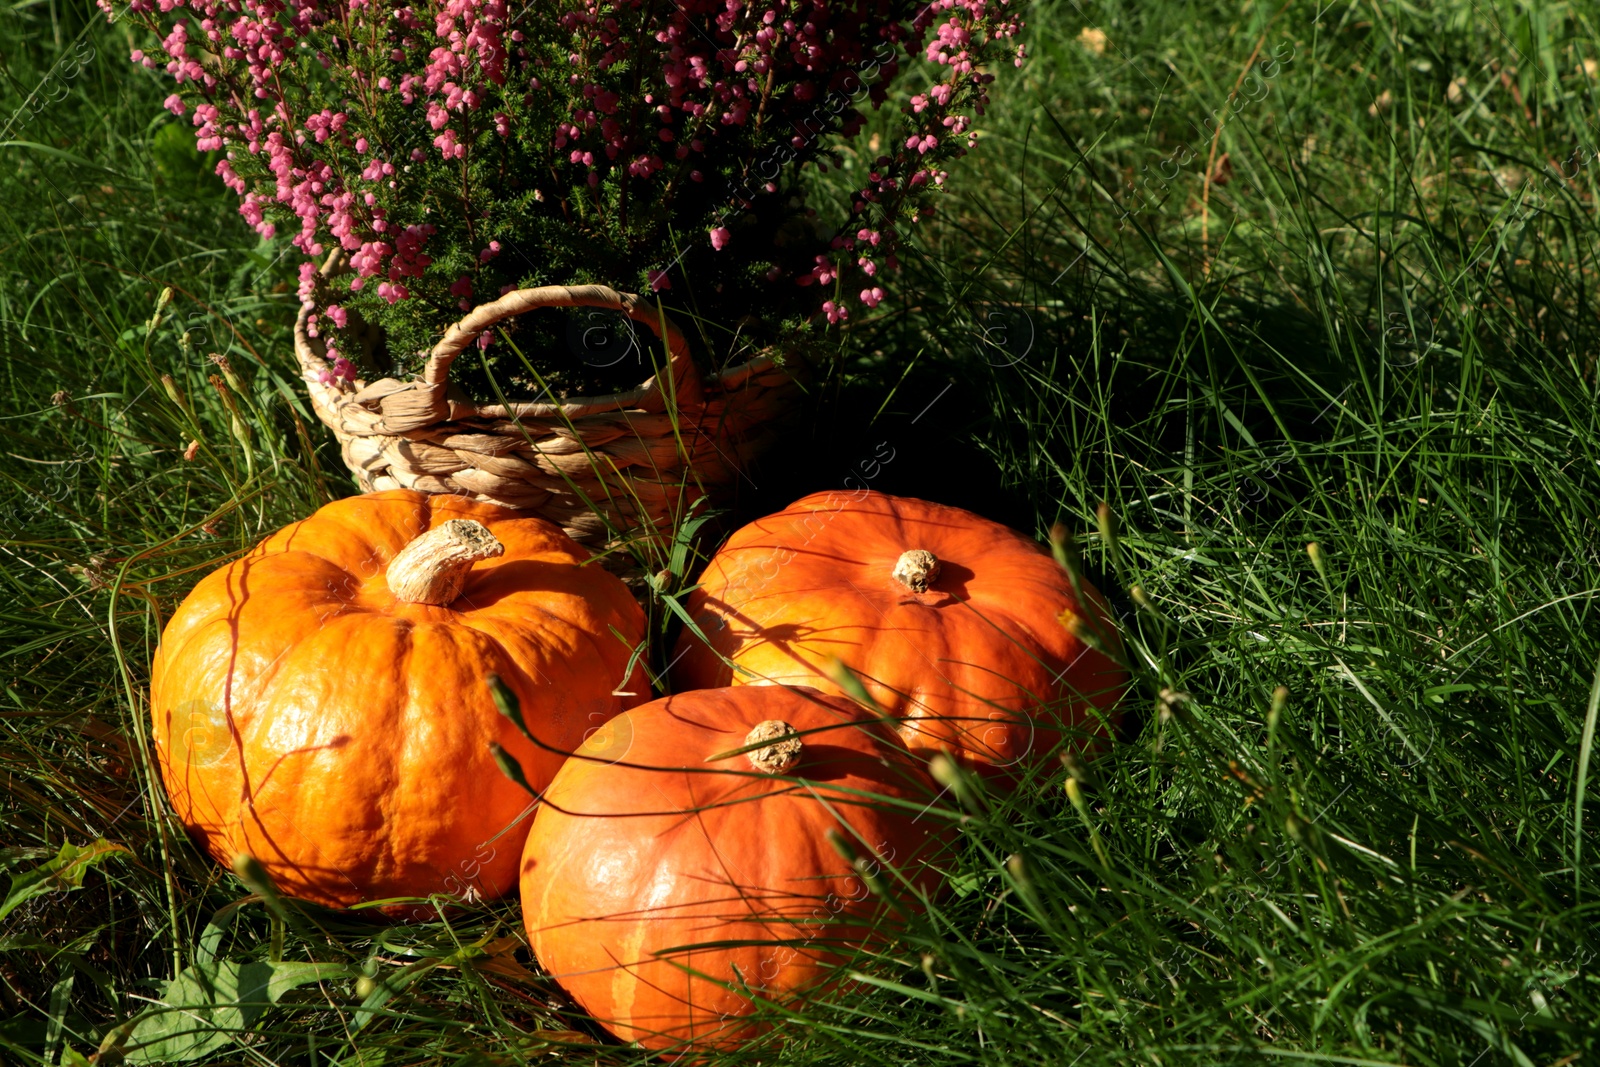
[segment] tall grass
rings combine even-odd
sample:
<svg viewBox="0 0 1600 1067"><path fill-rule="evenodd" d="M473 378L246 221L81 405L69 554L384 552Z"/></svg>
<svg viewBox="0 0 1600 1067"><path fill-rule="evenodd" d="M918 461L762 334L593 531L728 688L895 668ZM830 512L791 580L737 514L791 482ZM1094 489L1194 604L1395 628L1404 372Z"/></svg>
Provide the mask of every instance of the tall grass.
<svg viewBox="0 0 1600 1067"><path fill-rule="evenodd" d="M733 1060L805 1063L1581 1063L1596 1053L1598 861L1591 750L1600 709L1600 326L1594 303L1600 38L1584 4L1443 1L1430 5L1042 3L1032 9L1033 62L1000 81L989 129L885 304L842 336L852 359L791 445L755 474L742 514L832 486L874 460L873 487L957 502L1043 534L1057 520L1075 531L1090 575L1116 603L1139 670L1121 740L1084 769L1045 767L1019 789L940 808L963 825L946 895L833 1006L815 1006ZM384 927L236 902L249 891L187 843L150 776L141 688L162 622L200 573L352 485L296 390L287 337L293 299L280 247L259 245L160 106L161 87L124 61L130 43L81 11L34 3L0 11L8 116L41 84L56 101L17 112L4 139L0 564L2 862L14 877L100 837L127 847L67 889L33 896L0 921L0 1056L21 1063L80 1062L153 1002L178 970L213 961L317 961L335 968L256 1019L197 1018L217 1063L642 1062L644 1054L607 1044L524 954L514 901L480 906L440 923ZM208 353L231 364L239 432Z"/></svg>

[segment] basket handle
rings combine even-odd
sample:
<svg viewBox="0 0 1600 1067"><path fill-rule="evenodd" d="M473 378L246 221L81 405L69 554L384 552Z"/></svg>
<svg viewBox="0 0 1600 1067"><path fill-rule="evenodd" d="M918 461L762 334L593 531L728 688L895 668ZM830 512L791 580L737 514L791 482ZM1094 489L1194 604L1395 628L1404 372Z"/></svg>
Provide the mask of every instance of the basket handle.
<svg viewBox="0 0 1600 1067"><path fill-rule="evenodd" d="M425 382L434 385L444 385L453 361L486 330L504 319L544 307L595 307L615 310L648 327L656 337L666 341L669 352L668 370L674 383L674 394L693 390L699 385L699 377L686 340L678 328L655 303L634 294L622 293L601 285L547 286L512 291L492 302L479 306L448 329L443 339L432 349L423 376Z"/></svg>

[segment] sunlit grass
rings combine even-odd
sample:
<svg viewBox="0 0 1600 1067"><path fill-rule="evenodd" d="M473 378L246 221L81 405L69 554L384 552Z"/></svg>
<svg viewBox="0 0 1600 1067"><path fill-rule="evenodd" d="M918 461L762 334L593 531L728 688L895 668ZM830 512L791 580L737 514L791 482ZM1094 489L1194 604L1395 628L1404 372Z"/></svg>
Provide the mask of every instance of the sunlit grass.
<svg viewBox="0 0 1600 1067"><path fill-rule="evenodd" d="M1326 1062L1580 1064L1595 1053L1598 812L1587 804L1600 654L1600 325L1594 306L1600 40L1583 6L1464 2L1429 5L1035 5L1031 64L1001 79L986 135L878 313L852 322L848 370L742 508L836 486L860 459L898 449L874 487L940 497L1044 532L1058 520L1076 532L1091 576L1116 603L1140 669L1122 740L1078 774L1049 763L1018 790L944 812L965 818L946 897L834 1007L814 1006L735 1060L806 1063ZM147 1007L179 965L281 958L339 965L208 1054L218 1063L531 1062L597 1031L526 957L515 902L484 905L442 923L381 927L326 913L282 919L257 902L211 919L250 890L187 842L152 784L141 699L160 625L199 574L353 485L298 390L289 349L291 263L257 241L160 107L164 87L125 61L129 42L85 13L31 5L1 12L8 116L1 242L0 684L0 858L13 875L100 837L128 846L69 891L36 896L0 921L0 1058L76 1063ZM560 1053L573 1062L640 1062L643 1054L612 1046ZM235 430L211 352L227 358L245 434ZM1115 563L1095 517L1104 500L1119 532ZM23 103L38 84L55 86L36 115Z"/></svg>

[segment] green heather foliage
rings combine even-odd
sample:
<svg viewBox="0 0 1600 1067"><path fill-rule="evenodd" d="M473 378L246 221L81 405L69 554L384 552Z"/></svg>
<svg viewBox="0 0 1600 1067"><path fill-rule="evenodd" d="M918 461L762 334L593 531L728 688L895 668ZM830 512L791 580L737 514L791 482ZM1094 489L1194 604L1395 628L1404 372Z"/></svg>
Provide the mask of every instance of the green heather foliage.
<svg viewBox="0 0 1600 1067"><path fill-rule="evenodd" d="M784 1017L773 1038L711 1062L821 1064L1587 1064L1600 1050L1600 814L1593 749L1600 710L1600 321L1596 315L1600 38L1592 5L1498 0L1385 3L1041 3L1027 11L1033 62L997 81L989 123L883 305L828 333L842 360L734 520L867 469L873 486L972 505L1043 535L1057 521L1117 609L1138 671L1119 740L1071 769L1051 759L1009 796L963 779L928 816L962 822L945 894L900 941L854 963L849 994ZM0 490L0 852L11 909L0 922L0 1059L25 1065L158 1059L257 1064L646 1063L645 1054L606 1042L525 954L515 900L469 906L442 922L382 926L262 898L187 842L152 781L143 687L160 626L199 575L353 484L298 393L287 333L297 303L286 243L259 243L203 160L173 134L162 79L127 67L127 36L90 11L31 3L3 8ZM878 127L869 124L823 181L857 184ZM680 552L663 592L691 581L698 563ZM64 872L63 860L110 846L128 849Z"/></svg>

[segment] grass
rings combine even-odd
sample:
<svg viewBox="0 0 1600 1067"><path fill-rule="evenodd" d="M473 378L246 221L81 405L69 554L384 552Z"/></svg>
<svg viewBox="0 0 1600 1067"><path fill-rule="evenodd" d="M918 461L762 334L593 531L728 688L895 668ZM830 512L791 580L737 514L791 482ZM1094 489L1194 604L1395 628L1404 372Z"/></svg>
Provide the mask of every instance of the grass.
<svg viewBox="0 0 1600 1067"><path fill-rule="evenodd" d="M1586 5L1459 0L1406 4L1042 3L1031 14L1034 62L999 83L987 133L885 304L845 334L850 369L738 506L745 517L858 473L878 488L963 504L1041 535L1057 520L1076 531L1088 573L1116 602L1139 669L1122 738L1072 786L1054 764L1014 794L972 799L944 901L867 971L872 989L808 1012L731 1062L1584 1064L1597 1053L1600 814L1590 797L1600 685L1600 322L1595 313L1600 35ZM279 959L326 965L265 1015L202 1017L199 1057L228 1063L643 1062L636 1050L571 1045L595 1034L526 956L514 902L485 905L444 923L384 927L236 903L247 890L184 840L152 784L141 694L160 625L198 575L352 485L296 390L288 348L290 261L255 240L159 106L166 89L124 61L130 42L81 11L32 2L0 11L5 66L0 411L0 683L0 857L17 885L67 845L106 839L130 851L79 864L0 920L0 1060L76 1064L149 1004L181 967L238 977L244 964ZM210 351L231 361L243 435L214 385ZM159 292L177 293L151 330Z"/></svg>

